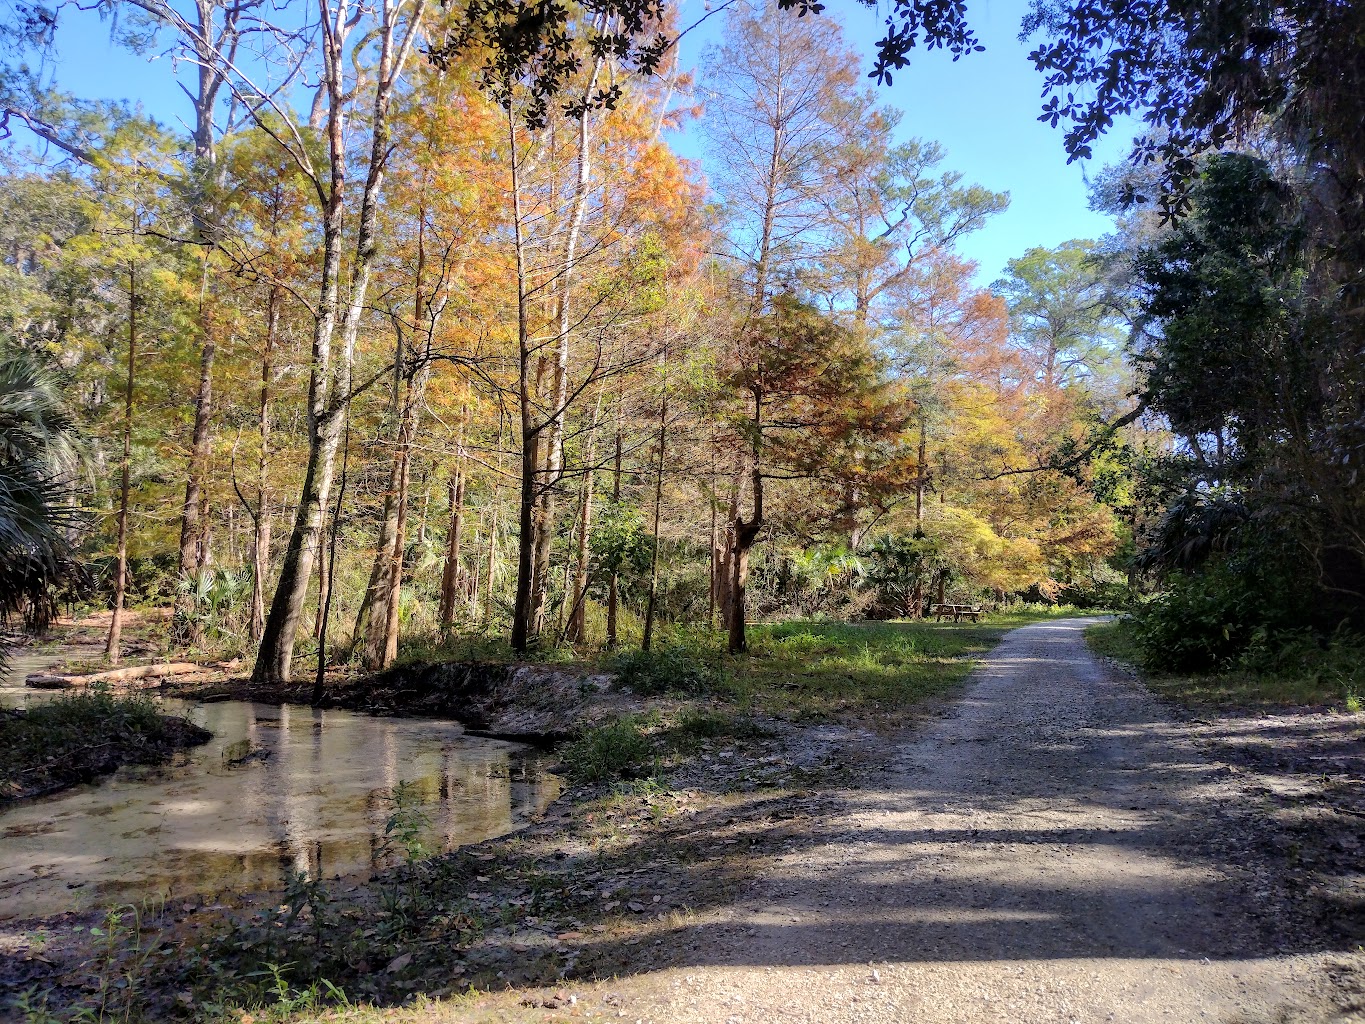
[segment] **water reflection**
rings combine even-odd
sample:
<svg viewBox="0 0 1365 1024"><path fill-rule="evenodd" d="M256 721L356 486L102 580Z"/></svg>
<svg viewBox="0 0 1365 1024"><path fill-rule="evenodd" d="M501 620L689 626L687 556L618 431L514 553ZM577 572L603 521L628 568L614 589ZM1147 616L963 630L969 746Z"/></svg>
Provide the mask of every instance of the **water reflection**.
<svg viewBox="0 0 1365 1024"><path fill-rule="evenodd" d="M168 711L185 715L211 731L214 739L163 768L125 767L109 779L0 813L0 919L53 914L64 910L169 893L180 895L277 884L291 868L314 877L366 873L380 864L392 790L401 779L409 783L431 825L420 837L427 849L445 850L507 833L558 796L558 781L544 772L544 756L519 745L469 736L455 723L367 716L343 711L232 702L190 706L166 700ZM0 700L11 705L29 696L0 687Z"/></svg>

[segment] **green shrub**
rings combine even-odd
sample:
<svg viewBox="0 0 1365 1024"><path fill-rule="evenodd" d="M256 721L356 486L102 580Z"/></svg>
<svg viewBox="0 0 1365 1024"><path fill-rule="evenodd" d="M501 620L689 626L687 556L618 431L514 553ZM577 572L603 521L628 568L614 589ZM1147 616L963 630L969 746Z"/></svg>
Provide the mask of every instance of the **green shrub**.
<svg viewBox="0 0 1365 1024"><path fill-rule="evenodd" d="M638 716L629 716L612 723L595 728L561 749L560 770L577 782L597 782L623 778L639 778L655 756L654 746L643 730L644 720Z"/></svg>
<svg viewBox="0 0 1365 1024"><path fill-rule="evenodd" d="M723 686L725 674L719 663L719 653L697 643L671 642L649 650L632 650L618 655L611 664L620 686L645 696L669 693L698 695L714 692Z"/></svg>
<svg viewBox="0 0 1365 1024"><path fill-rule="evenodd" d="M1146 668L1175 672L1203 672L1220 670L1235 666L1258 638L1287 635L1299 627L1312 602L1305 586L1270 562L1259 566L1248 558L1220 558L1208 561L1196 572L1171 576L1167 591L1134 611L1134 633Z"/></svg>

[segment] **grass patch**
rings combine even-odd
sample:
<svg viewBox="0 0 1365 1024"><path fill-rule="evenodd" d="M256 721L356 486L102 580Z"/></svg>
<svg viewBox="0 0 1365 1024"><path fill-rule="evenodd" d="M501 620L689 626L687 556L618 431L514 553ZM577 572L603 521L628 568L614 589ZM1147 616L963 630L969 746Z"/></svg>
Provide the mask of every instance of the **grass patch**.
<svg viewBox="0 0 1365 1024"><path fill-rule="evenodd" d="M1142 651L1130 621L1121 619L1089 628L1086 633L1087 644L1097 653L1142 669L1144 682L1155 694L1179 704L1194 707L1243 708L1299 706L1335 707L1350 713L1359 713L1365 692L1365 652L1348 645L1306 648L1280 669L1260 670L1243 666L1231 666L1224 672L1201 674L1174 674L1147 670L1143 664Z"/></svg>
<svg viewBox="0 0 1365 1024"><path fill-rule="evenodd" d="M0 802L43 794L98 777L125 763L154 764L167 760L176 750L206 742L210 734L185 720L164 715L156 703L146 696L117 696L103 690L64 695L25 710L0 710Z"/></svg>
<svg viewBox="0 0 1365 1024"><path fill-rule="evenodd" d="M657 723L657 718L645 715L630 715L590 730L578 739L561 748L559 770L575 782L592 783L622 778L636 778L644 774L656 755L656 749L646 730Z"/></svg>
<svg viewBox="0 0 1365 1024"><path fill-rule="evenodd" d="M753 628L750 653L747 657L734 660L730 671L735 699L774 713L807 721L846 716L875 718L902 711L923 701L945 695L963 682L973 667L973 659L991 649L1010 630L1046 616L1025 614L991 616L981 623L890 622L838 623L797 622Z"/></svg>
<svg viewBox="0 0 1365 1024"><path fill-rule="evenodd" d="M641 695L712 696L740 711L753 710L804 722L894 713L946 693L965 679L973 666L973 659L991 649L1010 630L1032 622L1077 615L1077 609L1025 609L986 617L982 622L832 622L798 621L749 627L749 653L734 657L725 651L725 636L716 630L676 630L651 652L634 651L619 655L613 665L621 685Z"/></svg>

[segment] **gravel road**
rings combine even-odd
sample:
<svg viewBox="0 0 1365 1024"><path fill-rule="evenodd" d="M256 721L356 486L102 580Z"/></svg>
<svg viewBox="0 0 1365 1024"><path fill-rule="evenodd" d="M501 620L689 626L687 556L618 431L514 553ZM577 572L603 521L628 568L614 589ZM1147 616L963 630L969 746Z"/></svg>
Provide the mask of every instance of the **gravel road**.
<svg viewBox="0 0 1365 1024"><path fill-rule="evenodd" d="M1092 657L1082 637L1092 618L1035 624L1012 632L984 661L964 695L892 752L869 788L840 795L811 844L780 858L738 905L709 912L669 939L687 942L686 964L586 987L575 1015L601 1014L657 1024L809 1022L1010 1022L1222 1022L1248 1024L1365 1020L1357 997L1344 995L1338 982L1359 968L1359 957L1295 929L1290 900L1260 860L1259 819L1227 767L1208 761L1179 725L1139 686Z"/></svg>

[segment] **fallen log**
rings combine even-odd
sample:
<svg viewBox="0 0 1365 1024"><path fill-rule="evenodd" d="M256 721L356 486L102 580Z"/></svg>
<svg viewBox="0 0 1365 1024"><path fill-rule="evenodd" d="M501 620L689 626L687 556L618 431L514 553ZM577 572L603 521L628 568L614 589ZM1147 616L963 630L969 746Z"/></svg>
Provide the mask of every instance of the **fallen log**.
<svg viewBox="0 0 1365 1024"><path fill-rule="evenodd" d="M120 668L82 675L71 675L44 673L35 673L26 677L25 686L41 689L71 689L103 684L118 684L147 679L160 679L175 676L213 671L212 667L191 663L159 663L149 665Z"/></svg>

